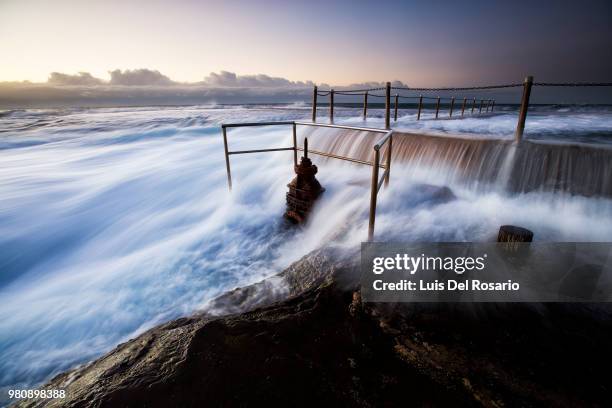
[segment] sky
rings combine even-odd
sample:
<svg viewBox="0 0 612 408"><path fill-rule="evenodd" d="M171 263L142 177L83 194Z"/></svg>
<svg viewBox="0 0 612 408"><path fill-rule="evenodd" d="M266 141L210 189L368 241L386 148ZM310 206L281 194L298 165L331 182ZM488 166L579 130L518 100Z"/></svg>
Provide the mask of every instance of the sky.
<svg viewBox="0 0 612 408"><path fill-rule="evenodd" d="M83 72L102 81L114 81L112 74L146 70L160 73L163 77L152 78L155 84L211 82L211 73L222 76L224 71L234 73L238 77L260 74L297 83L331 84L337 86L374 81L398 80L411 86L464 86L496 83L519 82L528 74L541 81L610 81L612 68L612 2L592 0L574 1L435 1L374 1L202 0L91 1L71 0L0 0L0 82L25 81L45 84L53 73L73 75Z"/></svg>

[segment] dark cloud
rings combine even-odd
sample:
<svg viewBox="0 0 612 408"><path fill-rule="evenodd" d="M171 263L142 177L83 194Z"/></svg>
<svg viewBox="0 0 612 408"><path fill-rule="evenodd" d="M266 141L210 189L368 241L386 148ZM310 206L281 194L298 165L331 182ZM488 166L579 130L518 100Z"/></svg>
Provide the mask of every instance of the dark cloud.
<svg viewBox="0 0 612 408"><path fill-rule="evenodd" d="M99 79L86 72L81 72L75 75L53 72L46 83L16 82L0 82L0 108L44 107L57 106L177 105L182 105L214 103L244 104L249 103L275 103L310 102L313 82L291 81L284 78L262 75L239 75L226 71L209 74L204 81L197 83L178 83L156 70L142 69L135 70L115 70L110 72L110 82ZM534 103L609 103L611 99L600 92L577 89L575 95L564 89L562 96L559 91L539 89L533 96ZM473 95L492 98L499 102L517 103L520 99L520 92L513 88L508 91L497 90L492 93ZM350 89L381 88L385 86L385 82L364 82L342 87L319 83L319 88L323 90L331 88L338 90ZM358 95L354 97L343 96L338 102L360 102L362 98ZM393 86L407 86L400 81L392 81Z"/></svg>
<svg viewBox="0 0 612 408"><path fill-rule="evenodd" d="M199 84L179 84L172 86L135 86L113 85L83 86L59 86L48 84L16 82L0 83L0 109L60 107L86 107L169 105L191 105L217 103L221 104L286 103L303 102L309 100L311 93L310 88L286 87L278 88L274 87L254 88L222 87L215 87Z"/></svg>
<svg viewBox="0 0 612 408"><path fill-rule="evenodd" d="M305 82L299 81L291 81L287 79L279 77L271 77L265 74L249 75L238 75L235 73L227 71L220 71L219 73L211 72L204 80L202 84L217 87L238 87L251 88L274 87L312 87L314 84L310 81Z"/></svg>
<svg viewBox="0 0 612 408"><path fill-rule="evenodd" d="M386 86L386 82L382 82L368 81L370 82L354 83L347 86L337 87L335 88L339 90L346 89L362 89L379 88L383 88ZM407 87L408 85L399 80L391 81L391 87Z"/></svg>
<svg viewBox="0 0 612 408"><path fill-rule="evenodd" d="M111 76L109 84L111 85L134 86L163 86L174 85L177 83L170 79L170 78L156 70L143 69L127 70L122 71L122 70L117 69L109 72L110 76Z"/></svg>
<svg viewBox="0 0 612 408"><path fill-rule="evenodd" d="M104 81L98 78L93 77L90 73L86 72L80 72L75 75L66 74L57 72L52 72L48 79L48 83L52 85L56 85L61 86L65 85L72 86L89 86L100 85L104 84Z"/></svg>

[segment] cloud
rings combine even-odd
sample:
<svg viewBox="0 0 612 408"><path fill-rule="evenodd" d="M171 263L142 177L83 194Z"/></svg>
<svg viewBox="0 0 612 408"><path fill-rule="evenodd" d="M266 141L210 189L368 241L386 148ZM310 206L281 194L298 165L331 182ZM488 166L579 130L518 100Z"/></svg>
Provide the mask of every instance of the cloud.
<svg viewBox="0 0 612 408"><path fill-rule="evenodd" d="M0 83L0 108L64 106L170 105L216 103L230 103L234 104L253 103L288 103L309 101L311 97L313 81L294 81L280 77L275 77L263 74L251 75L241 75L228 71L211 72L202 82L183 83L174 81L157 70L143 68L131 70L116 69L109 72L110 77L106 80L98 78L84 71L74 75L56 72L51 73L46 83L17 82L9 83ZM334 87L338 90L349 89L377 88L386 86L384 82L365 82L342 87ZM393 81L392 86L406 86L401 81ZM320 89L330 89L328 84L319 84Z"/></svg>
<svg viewBox="0 0 612 408"><path fill-rule="evenodd" d="M169 78L156 70L145 69L125 70L124 71L117 69L109 72L110 76L111 76L109 84L111 85L134 86L163 86L173 85L177 84Z"/></svg>
<svg viewBox="0 0 612 408"><path fill-rule="evenodd" d="M304 82L300 81L291 81L287 79L279 77L272 77L264 74L250 75L238 75L235 73L227 71L220 71L219 73L211 72L204 80L202 84L215 87L232 87L255 88L264 88L276 87L280 88L287 87L311 87L314 85L312 81L308 81Z"/></svg>
<svg viewBox="0 0 612 408"><path fill-rule="evenodd" d="M100 85L104 84L104 81L98 78L93 77L90 73L86 72L80 72L75 75L66 74L57 72L52 72L48 79L48 83L52 85L63 86L65 85L70 86L85 86Z"/></svg>
<svg viewBox="0 0 612 408"><path fill-rule="evenodd" d="M336 87L335 89L341 90L346 89L365 89L378 88L382 88L386 87L386 82L368 81L370 82L354 83L347 86ZM407 87L408 85L399 80L391 81L391 87Z"/></svg>

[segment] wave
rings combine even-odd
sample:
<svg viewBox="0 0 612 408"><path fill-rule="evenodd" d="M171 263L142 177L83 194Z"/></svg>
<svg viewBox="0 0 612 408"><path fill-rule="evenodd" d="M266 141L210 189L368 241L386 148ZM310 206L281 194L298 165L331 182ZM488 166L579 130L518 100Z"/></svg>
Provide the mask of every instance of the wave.
<svg viewBox="0 0 612 408"><path fill-rule="evenodd" d="M0 118L4 131L0 137L0 233L0 369L0 389L35 386L59 372L88 361L155 324L202 309L210 299L227 290L269 277L326 241L353 247L366 237L370 167L313 158L320 170L317 176L326 189L308 224L301 228L288 227L283 220L286 186L292 177L292 152L232 156L234 191L228 193L219 123L304 119L309 117L308 109L252 107L145 108L20 111ZM568 194L565 190L480 188L487 172L497 181L505 169L479 169L478 161L504 163L511 153L507 143L513 130L510 112L486 119L411 122L410 112L403 112L399 125L445 133L469 130L466 140L477 139L497 128L496 143L481 141L447 142L447 153L433 142L422 142L429 147L417 155L418 139L397 140L396 154L406 157L393 166L390 186L380 194L376 228L376 236L399 240L439 241L492 240L501 224L518 224L533 230L538 240L607 241L612 227L612 204L609 198ZM231 129L230 149L266 148L292 145L291 127ZM368 142L368 134L346 138L331 135L322 147L361 155L357 141ZM363 124L355 109L338 108L338 122ZM455 199L440 201L435 191L443 187L451 188ZM589 119L578 126L594 130L601 125ZM430 158L448 155L446 167ZM364 124L376 126L382 120L374 116ZM450 171L448 162L465 169ZM42 119L46 125L28 127ZM576 122L564 117L567 127ZM300 127L300 140L308 134ZM527 157L526 162L535 165L536 159Z"/></svg>

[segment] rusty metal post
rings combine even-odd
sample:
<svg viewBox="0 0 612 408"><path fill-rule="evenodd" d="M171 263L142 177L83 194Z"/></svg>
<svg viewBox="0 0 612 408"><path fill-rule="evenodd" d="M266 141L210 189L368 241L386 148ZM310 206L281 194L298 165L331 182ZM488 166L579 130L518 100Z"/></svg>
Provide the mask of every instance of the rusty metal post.
<svg viewBox="0 0 612 408"><path fill-rule="evenodd" d="M228 182L228 186L230 191L232 190L232 182L230 166L229 153L228 149L227 136L227 131L225 127L226 126L222 126L222 131L223 135L224 145L225 158L227 175Z"/></svg>
<svg viewBox="0 0 612 408"><path fill-rule="evenodd" d="M385 127L386 129L390 129L390 101L391 87L391 83L387 81L386 85L385 104Z"/></svg>
<svg viewBox="0 0 612 408"><path fill-rule="evenodd" d="M297 141L297 137L296 126L295 121L292 126L293 145L294 161L294 165L298 166L297 165Z"/></svg>
<svg viewBox="0 0 612 408"><path fill-rule="evenodd" d="M523 92L516 131L515 134L515 138L516 142L520 142L522 140L529 104L530 95L533 82L533 76L527 76L524 81L523 88Z"/></svg>
<svg viewBox="0 0 612 408"><path fill-rule="evenodd" d="M421 94L419 98L418 111L417 116L417 120L420 120L421 113L422 107L423 96Z"/></svg>
<svg viewBox="0 0 612 408"><path fill-rule="evenodd" d="M453 110L455 101L455 97L452 97L451 100L449 112L449 117L452 118Z"/></svg>
<svg viewBox="0 0 612 408"><path fill-rule="evenodd" d="M473 98L471 109L471 114L475 113L474 112L476 100L476 98Z"/></svg>
<svg viewBox="0 0 612 408"><path fill-rule="evenodd" d="M438 95L436 105L435 119L438 119L440 104L440 98Z"/></svg>
<svg viewBox="0 0 612 408"><path fill-rule="evenodd" d="M380 159L380 154L379 150L375 148L375 154L374 163L372 171L371 190L371 195L369 217L368 241L372 241L374 236L374 232L376 212L377 199L378 189L378 182Z"/></svg>
<svg viewBox="0 0 612 408"><path fill-rule="evenodd" d="M466 106L467 99L468 98L464 97L462 105L461 113L461 117L465 116L464 115L465 108Z"/></svg>
<svg viewBox="0 0 612 408"><path fill-rule="evenodd" d="M317 101L318 91L318 87L315 85L313 89L312 109L312 122L316 122L317 108Z"/></svg>
<svg viewBox="0 0 612 408"><path fill-rule="evenodd" d="M334 91L332 88L330 91L330 108L329 115L330 123L333 123L334 111Z"/></svg>
<svg viewBox="0 0 612 408"><path fill-rule="evenodd" d="M399 96L397 93L395 96L394 117L394 121L397 121L398 115L398 104Z"/></svg>
<svg viewBox="0 0 612 408"><path fill-rule="evenodd" d="M364 94L363 112L363 119L365 120L367 116L367 112L368 96L368 92L367 90Z"/></svg>
<svg viewBox="0 0 612 408"><path fill-rule="evenodd" d="M391 134L388 141L388 147L386 161L386 169L385 182L384 180L385 186L388 186L390 177L391 158L392 152L392 134Z"/></svg>

